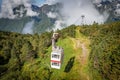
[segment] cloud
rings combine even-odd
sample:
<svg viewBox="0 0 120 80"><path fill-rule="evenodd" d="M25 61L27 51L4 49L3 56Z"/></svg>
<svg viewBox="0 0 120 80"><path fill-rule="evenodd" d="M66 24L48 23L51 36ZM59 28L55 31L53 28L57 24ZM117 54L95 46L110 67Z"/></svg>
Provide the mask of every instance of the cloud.
<svg viewBox="0 0 120 80"><path fill-rule="evenodd" d="M81 16L82 15L86 16L85 17L84 19L86 24L91 24L95 21L99 23L103 23L107 18L106 15L102 14L99 13L94 6L92 2L92 1L98 3L100 3L101 0L76 0L72 1L74 0L47 0L42 4L47 4L51 5L56 3L58 2L62 3L63 7L60 12L62 15L64 19L66 24L68 25L73 24L77 21L75 20L78 20L77 23L74 24L77 24L81 24L82 19ZM29 16L35 16L39 14L37 13L32 11L31 8L31 0L3 0L1 7L0 19L1 18L8 18L13 19L17 16L13 14L13 8L21 4L24 4L25 8L27 11L26 15ZM56 17L56 13L49 12L47 15L49 16L47 17L54 18ZM108 13L106 12L105 12L106 14ZM79 21L78 19L79 17Z"/></svg>
<svg viewBox="0 0 120 80"><path fill-rule="evenodd" d="M47 16L50 18L56 18L57 17L57 13L53 12L49 12L48 14L47 12Z"/></svg>
<svg viewBox="0 0 120 80"><path fill-rule="evenodd" d="M38 1L40 0L35 0L35 5L38 5L40 7L44 5L44 4L53 5L60 1L61 0L44 0ZM40 3L37 3L38 2Z"/></svg>
<svg viewBox="0 0 120 80"><path fill-rule="evenodd" d="M120 6L119 2L116 6L116 10L114 11L115 15L116 16L120 16Z"/></svg>
<svg viewBox="0 0 120 80"><path fill-rule="evenodd" d="M93 24L94 21L101 24L102 23L104 23L107 19L109 15L107 12L103 12L103 14L100 14L98 10L97 10L93 4L93 2L95 3L99 3L102 1L100 0L73 0L75 1L71 0L47 0L45 1L49 4L53 4L59 2L63 5L62 9L59 11L60 13L63 17L64 21L67 25L76 24L78 25L79 23L79 25L82 24L82 17L80 16L84 15L85 16L84 19L84 23L87 24Z"/></svg>
<svg viewBox="0 0 120 80"><path fill-rule="evenodd" d="M54 26L56 26L52 29L55 31L58 29L62 29L63 27L62 26L64 23L65 22L61 20L57 20L57 22L56 20Z"/></svg>
<svg viewBox="0 0 120 80"><path fill-rule="evenodd" d="M115 14L116 16L120 16L120 8L115 10Z"/></svg>
<svg viewBox="0 0 120 80"><path fill-rule="evenodd" d="M104 23L107 19L108 18L107 14L108 16L107 12L104 12L104 14L100 14L98 10L97 11L93 4L91 0L73 0L75 1L71 0L60 0L58 1L62 3L63 7L60 12L62 12L60 13L64 16L64 20L67 25L76 24L77 25L81 25L82 23L82 17L80 16L84 15L85 16L84 19L84 23L87 24L93 24L94 21L101 24L102 23Z"/></svg>
<svg viewBox="0 0 120 80"><path fill-rule="evenodd" d="M46 0L44 4L48 4L51 5L56 3L60 1L61 0Z"/></svg>
<svg viewBox="0 0 120 80"><path fill-rule="evenodd" d="M27 15L28 16L32 16L39 15L37 13L32 11L31 6L31 1L29 0L3 0L2 2L1 9L0 18L7 18L12 19L16 18L16 15L14 15L13 8L14 8L22 4L24 5L27 12L26 16Z"/></svg>
<svg viewBox="0 0 120 80"><path fill-rule="evenodd" d="M95 4L100 4L102 0L93 0L91 1Z"/></svg>
<svg viewBox="0 0 120 80"><path fill-rule="evenodd" d="M58 14L61 14L57 16L57 19L59 19L55 22L54 26L56 26L55 30L56 29L58 28L59 29L63 27L61 27L64 22L65 26L68 26L74 24L78 25L82 25L82 23L87 24L94 24L92 23L96 22L100 24L105 22L109 16L110 15L106 12L108 11L104 11L102 14L100 13L99 12L95 7L94 5L95 3L100 4L100 2L103 0L73 0L75 1L71 0L46 0L46 2L44 4L46 3L50 5L54 4L58 2L62 4L62 8L58 11L61 12ZM56 17L56 16L57 15L51 12L50 11L47 15L49 16L47 17L54 18ZM80 16L84 15L85 17L83 18Z"/></svg>
<svg viewBox="0 0 120 80"><path fill-rule="evenodd" d="M38 16L39 14L39 13L32 11L31 6L28 8L27 7L27 11L26 15L29 16Z"/></svg>
<svg viewBox="0 0 120 80"><path fill-rule="evenodd" d="M30 33L28 34L33 34L34 21L31 21L27 23L26 24L23 29L22 33L25 34Z"/></svg>

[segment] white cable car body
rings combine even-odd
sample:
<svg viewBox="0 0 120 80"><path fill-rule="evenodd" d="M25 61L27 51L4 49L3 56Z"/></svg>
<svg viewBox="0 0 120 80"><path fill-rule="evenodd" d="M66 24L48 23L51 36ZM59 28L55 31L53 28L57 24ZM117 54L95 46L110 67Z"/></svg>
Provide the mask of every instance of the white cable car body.
<svg viewBox="0 0 120 80"><path fill-rule="evenodd" d="M63 58L63 52L64 54L63 49L64 48L62 48L58 46L56 46L55 41L55 40L58 35L58 33L54 33L52 39L52 46L51 59L51 68L60 69L61 67L62 62Z"/></svg>

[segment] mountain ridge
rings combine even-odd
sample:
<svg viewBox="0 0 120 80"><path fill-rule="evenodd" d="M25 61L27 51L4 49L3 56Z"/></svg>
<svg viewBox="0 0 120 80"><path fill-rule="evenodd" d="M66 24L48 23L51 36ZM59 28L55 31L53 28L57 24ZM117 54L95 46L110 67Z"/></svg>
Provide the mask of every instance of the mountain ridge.
<svg viewBox="0 0 120 80"><path fill-rule="evenodd" d="M54 25L56 18L55 19L51 18L50 19L47 15L47 13L51 11L52 12L56 12L57 14L57 9L60 4L50 5L44 4L46 5L41 6L43 7L39 7L35 5L33 5L31 6L32 10L40 14L37 16L32 16L30 17L26 16L26 10L21 8L25 8L24 5L20 5L14 8L13 10L15 15L17 15L17 18L13 19L9 19L5 18L7 19L1 18L0 21L0 30L7 31L17 32L22 33L22 29L24 28L25 24L31 21L32 20L36 21L35 22L34 25L35 23L34 27L33 32L38 33L40 33L46 31L47 28L51 29L55 26ZM18 26L19 24L19 28ZM43 30L42 28L43 26ZM21 10L23 11L20 11Z"/></svg>
<svg viewBox="0 0 120 80"><path fill-rule="evenodd" d="M45 31L49 31L54 29L58 19L63 20L61 19L65 17L60 15L63 15L60 13L60 9L64 7L63 6L61 3L57 3L53 5L44 4L43 6L39 7L35 5L32 5L31 3L31 7L32 11L37 13L39 15L33 16L26 16L26 12L27 13L24 5L19 5L13 9L13 11L16 16L16 18L15 19L11 19L5 18L7 19L1 18L0 21L0 30L5 31L17 32L22 33L22 31L26 24L33 20L35 22L33 26L34 26L32 30L34 34L35 33L39 33L40 34L44 32ZM117 16L115 11L120 8L119 7L119 6L117 2L119 2L119 0L111 2L106 0L107 1L103 1L99 3L94 3L94 4L96 8L100 13L100 14L104 14L104 12L110 13L109 14L109 16L106 22L104 23L111 23L109 22L119 21L120 19L120 17L118 13L117 12L118 16ZM54 15L58 15L53 18L52 18L47 15L49 12L53 13L57 13ZM61 27L65 27L65 25L60 25ZM18 25L20 26L17 26Z"/></svg>

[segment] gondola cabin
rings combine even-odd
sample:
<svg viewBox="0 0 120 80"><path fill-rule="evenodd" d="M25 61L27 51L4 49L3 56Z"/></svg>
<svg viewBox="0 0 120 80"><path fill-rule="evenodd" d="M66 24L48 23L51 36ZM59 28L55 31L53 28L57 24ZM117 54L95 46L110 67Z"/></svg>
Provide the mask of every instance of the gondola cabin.
<svg viewBox="0 0 120 80"><path fill-rule="evenodd" d="M61 69L60 68L62 63L63 55L63 51L59 50L61 51L55 51L51 52L51 68Z"/></svg>
<svg viewBox="0 0 120 80"><path fill-rule="evenodd" d="M62 63L63 57L63 52L64 54L63 49L64 48L62 48L58 46L56 46L55 41L58 35L58 33L54 33L52 39L52 46L51 59L51 68L61 69L60 68Z"/></svg>

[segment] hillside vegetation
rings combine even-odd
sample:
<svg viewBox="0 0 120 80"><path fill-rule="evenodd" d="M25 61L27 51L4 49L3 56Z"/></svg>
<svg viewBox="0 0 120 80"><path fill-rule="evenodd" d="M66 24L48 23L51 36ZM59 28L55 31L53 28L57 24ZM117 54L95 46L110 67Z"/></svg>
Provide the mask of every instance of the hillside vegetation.
<svg viewBox="0 0 120 80"><path fill-rule="evenodd" d="M57 31L60 35L59 39L57 41L57 45L58 45L64 48L64 58L61 69L59 70L50 68L50 64L51 44L51 37L53 33L53 31L49 32L46 32L39 35L37 34L32 35L28 34L20 34L12 32L0 32L0 80L9 80L7 79L14 80L118 80L120 79L119 75L120 75L120 46L120 22L115 22L115 23L100 25L96 24L90 25L78 26L72 25L68 27L61 30L57 30Z"/></svg>
<svg viewBox="0 0 120 80"><path fill-rule="evenodd" d="M91 50L89 57L89 64L90 72L92 72L92 80L97 78L99 76L95 76L98 72L102 78L102 80L119 80L120 78L120 50L120 22L115 22L115 23L100 25L95 24L91 26L86 26L80 30L80 32L87 36L91 41L91 46L90 44ZM98 78L97 80L99 80Z"/></svg>

